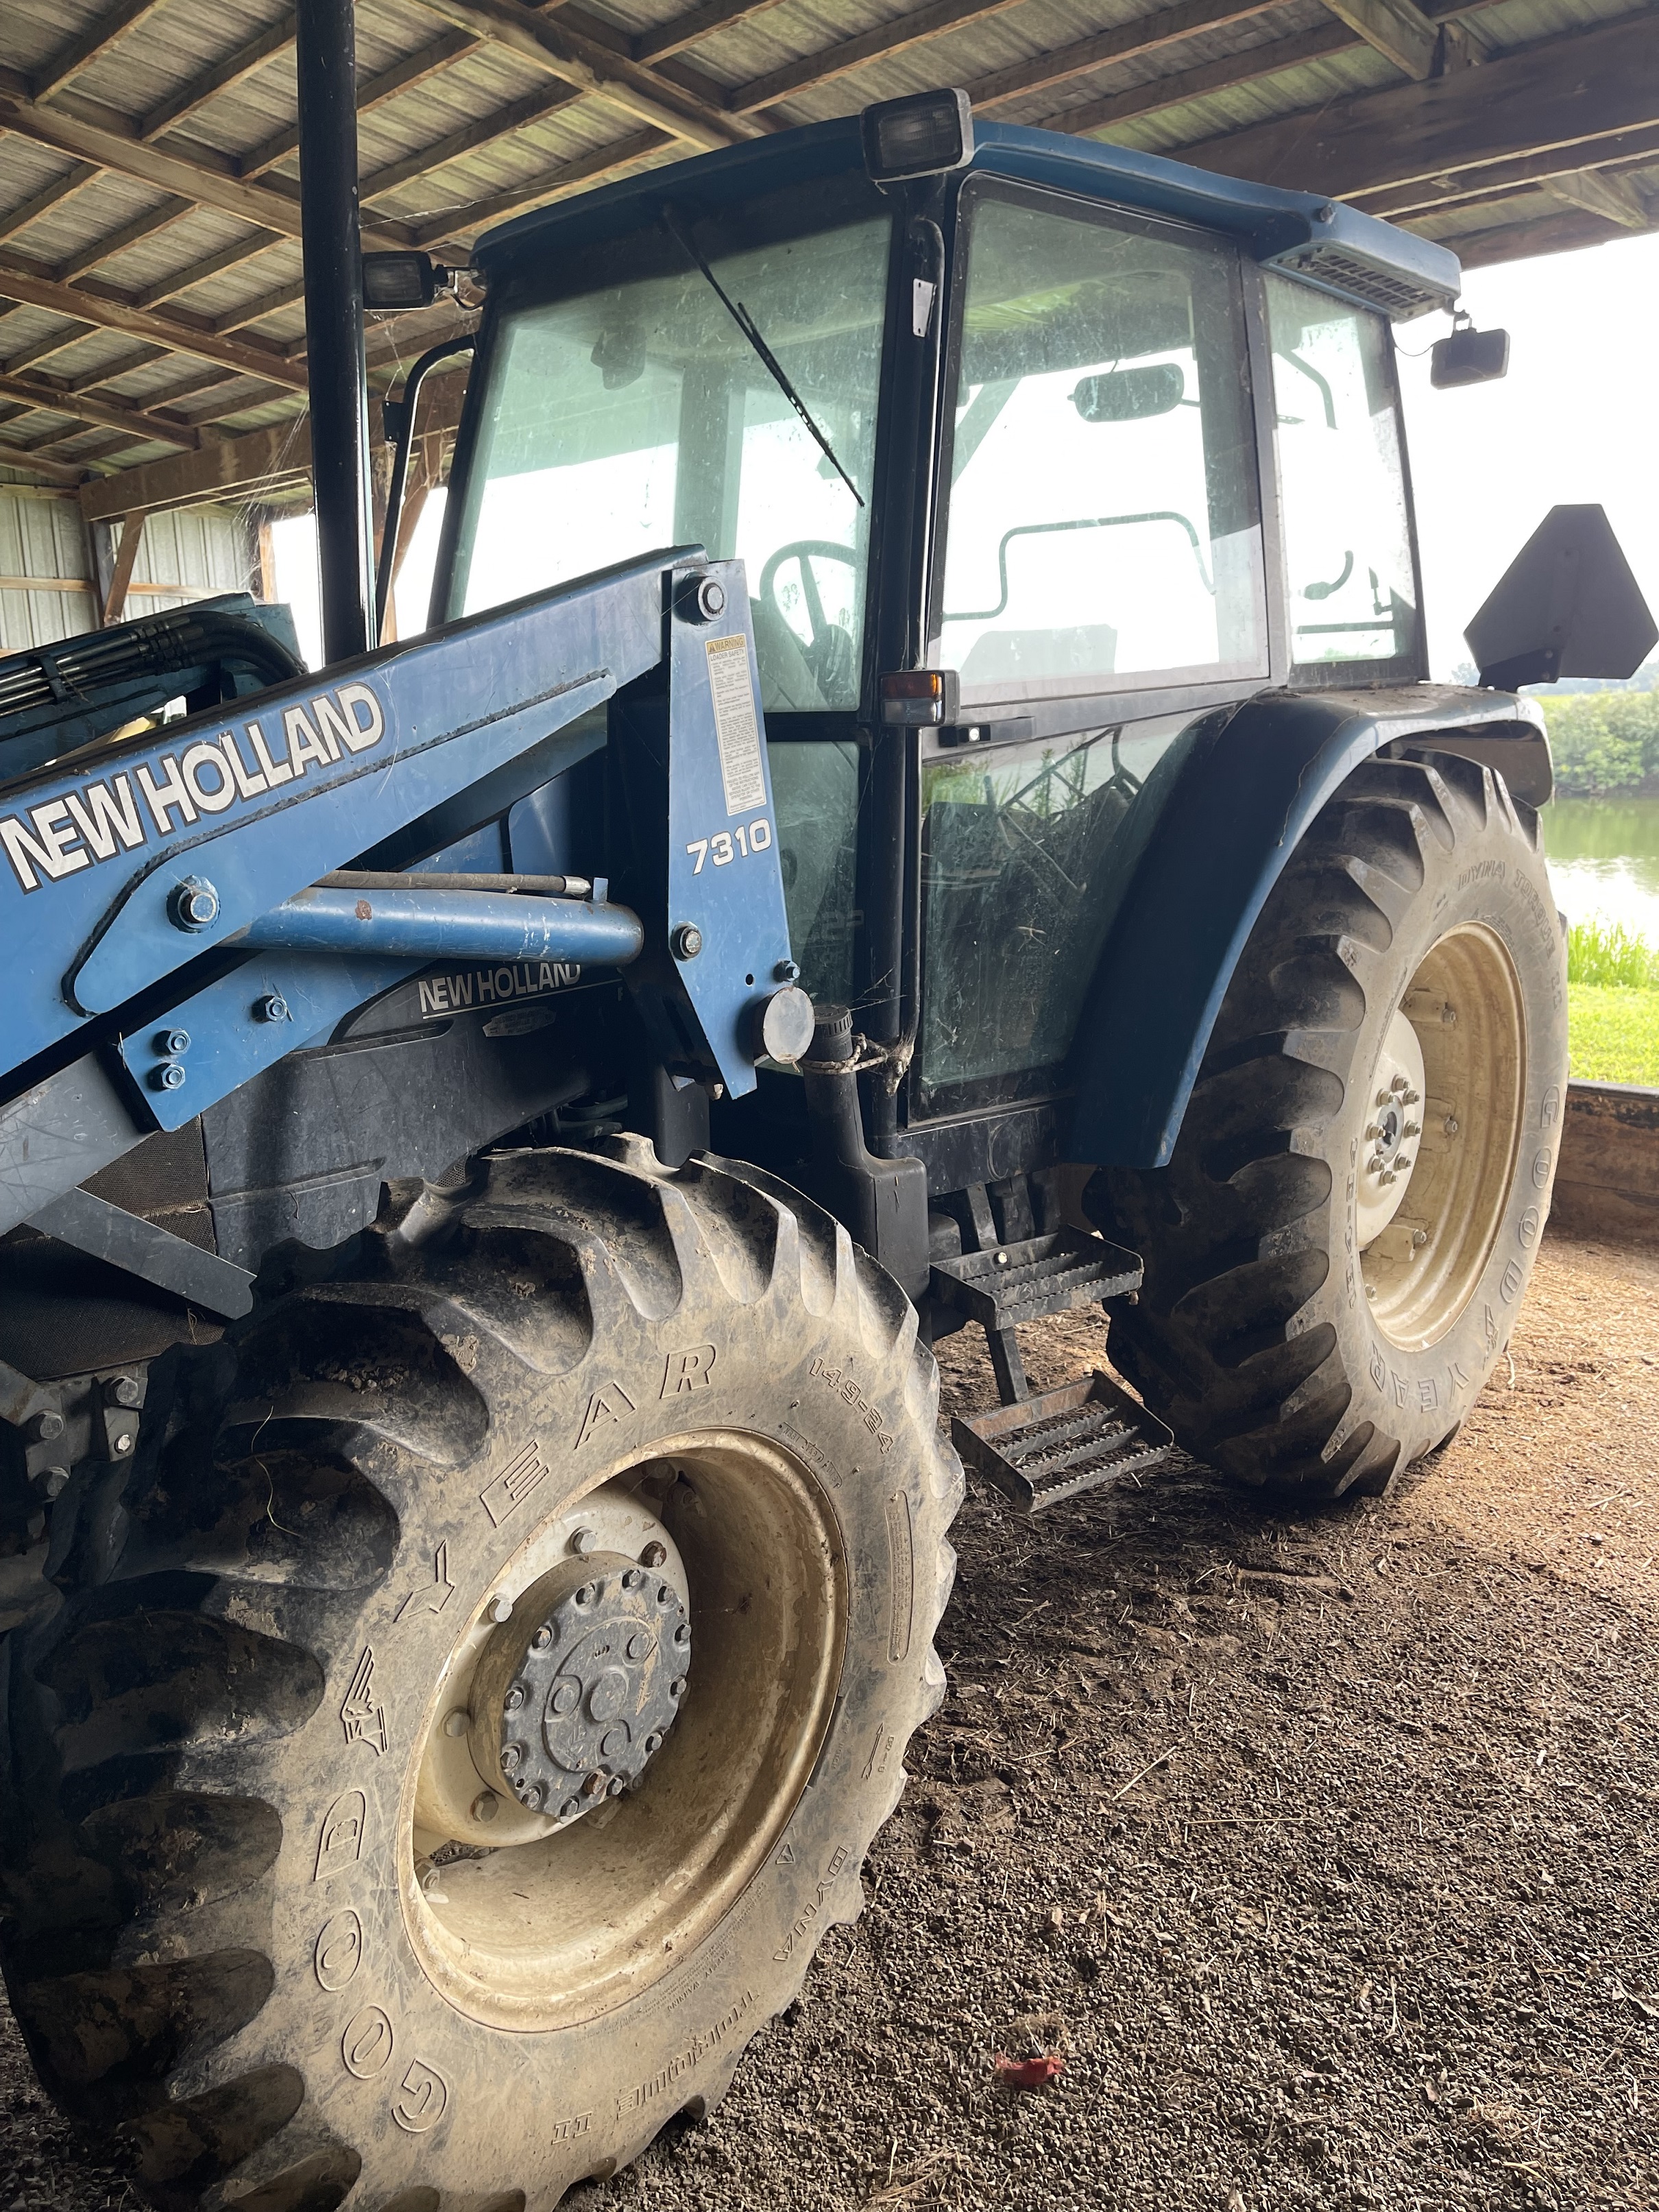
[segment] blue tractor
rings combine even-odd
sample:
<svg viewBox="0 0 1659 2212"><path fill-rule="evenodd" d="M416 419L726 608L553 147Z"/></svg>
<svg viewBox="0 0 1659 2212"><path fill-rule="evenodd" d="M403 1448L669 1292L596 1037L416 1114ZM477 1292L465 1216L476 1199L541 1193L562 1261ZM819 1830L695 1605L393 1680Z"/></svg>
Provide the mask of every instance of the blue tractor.
<svg viewBox="0 0 1659 2212"><path fill-rule="evenodd" d="M858 1914L862 1859L902 1790L906 1741L935 1706L961 1465L938 1434L933 1338L973 1321L988 1332L1001 1402L956 1425L959 1455L1026 1510L1152 1465L1176 1439L1242 1482L1305 1500L1381 1491L1455 1431L1510 1333L1548 1206L1565 1076L1565 957L1539 833L1551 766L1538 708L1504 686L1641 658L1654 633L1596 511L1559 510L1477 621L1480 688L1430 684L1389 321L1453 302L1460 273L1447 252L1343 207L1091 143L972 121L949 92L743 145L542 210L495 233L426 634L305 671L282 612L231 599L0 664L0 904L13 915L0 1134L0 1614L4 1640L3 1969L41 2079L70 2111L126 2130L157 2206L545 2207L722 2095L750 2035L793 1998L824 1930ZM1121 1375L1033 1396L1016 1325L1097 1302ZM369 288L429 297L429 271L369 261Z"/></svg>

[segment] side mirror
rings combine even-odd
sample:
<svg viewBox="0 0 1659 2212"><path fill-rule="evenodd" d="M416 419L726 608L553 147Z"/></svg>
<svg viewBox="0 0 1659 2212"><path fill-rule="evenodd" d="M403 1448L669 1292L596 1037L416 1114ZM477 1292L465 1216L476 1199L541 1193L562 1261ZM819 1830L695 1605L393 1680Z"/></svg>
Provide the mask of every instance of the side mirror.
<svg viewBox="0 0 1659 2212"><path fill-rule="evenodd" d="M1484 687L1513 690L1523 684L1553 682L1565 676L1622 679L1634 674L1659 639L1659 629L1600 504L1553 507L1464 632Z"/></svg>
<svg viewBox="0 0 1659 2212"><path fill-rule="evenodd" d="M1435 343L1431 349L1431 383L1437 389L1455 388L1502 379L1508 371L1510 336L1504 330L1479 331L1463 317L1448 337Z"/></svg>
<svg viewBox="0 0 1659 2212"><path fill-rule="evenodd" d="M1087 422L1122 422L1160 416L1173 410L1184 399L1184 372L1177 363L1160 363L1108 372L1083 378L1070 396L1081 418Z"/></svg>

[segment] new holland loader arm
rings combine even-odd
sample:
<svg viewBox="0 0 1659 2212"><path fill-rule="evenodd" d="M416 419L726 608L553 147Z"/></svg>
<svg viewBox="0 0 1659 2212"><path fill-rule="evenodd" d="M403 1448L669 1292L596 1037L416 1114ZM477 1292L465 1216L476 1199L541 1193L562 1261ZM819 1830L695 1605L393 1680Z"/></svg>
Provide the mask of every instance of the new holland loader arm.
<svg viewBox="0 0 1659 2212"><path fill-rule="evenodd" d="M623 969L656 1055L676 1078L750 1091L758 1056L796 1057L811 1038L811 1006L793 982L744 571L691 548L656 554L188 719L88 747L0 786L0 939L14 948L0 1062L0 1233L26 1220L90 1250L156 1231L76 1187L156 1130L175 1129L297 1047L324 1039L347 1012L441 957L571 961ZM611 720L629 799L609 864L634 903L611 904L603 854L588 878L510 879L401 872L493 818L593 746L576 720L631 684L630 712Z"/></svg>

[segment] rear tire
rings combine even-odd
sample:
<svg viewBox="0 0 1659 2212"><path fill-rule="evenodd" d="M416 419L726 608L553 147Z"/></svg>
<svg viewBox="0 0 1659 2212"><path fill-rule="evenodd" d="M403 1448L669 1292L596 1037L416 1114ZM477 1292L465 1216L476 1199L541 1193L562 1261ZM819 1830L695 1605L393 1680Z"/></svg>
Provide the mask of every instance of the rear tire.
<svg viewBox="0 0 1659 2212"><path fill-rule="evenodd" d="M1565 963L1535 815L1491 771L1455 757L1427 755L1368 763L1350 778L1310 830L1263 908L1229 988L1169 1168L1158 1171L1101 1170L1085 1196L1097 1226L1144 1255L1146 1277L1137 1304L1112 1316L1113 1358L1187 1448L1243 1483L1321 1496L1380 1492L1456 1428L1505 1346L1530 1273L1553 1185L1566 1069Z"/></svg>
<svg viewBox="0 0 1659 2212"><path fill-rule="evenodd" d="M668 1174L641 1139L616 1139L605 1156L551 1152L501 1155L447 1212L420 1200L178 1374L172 1420L88 1538L58 1617L12 1643L4 1966L14 2006L46 2087L73 2112L131 2130L143 2185L157 2205L326 2212L348 2195L379 2212L489 2212L555 2204L571 2185L634 2160L672 2116L718 2100L749 2038L794 1995L823 1933L861 1910L860 1863L902 1789L904 1745L944 1689L932 1638L950 1587L961 1471L936 1434L937 1374L906 1300L828 1217L759 1173L707 1158ZM630 1789L619 1771L562 1826L532 1812L517 1760L467 1778L466 1711L495 1727L524 1696L489 1674L491 1638L535 1633L552 1588L605 1579L690 1620L679 1704ZM616 1704L619 1643L592 1695L592 1750Z"/></svg>

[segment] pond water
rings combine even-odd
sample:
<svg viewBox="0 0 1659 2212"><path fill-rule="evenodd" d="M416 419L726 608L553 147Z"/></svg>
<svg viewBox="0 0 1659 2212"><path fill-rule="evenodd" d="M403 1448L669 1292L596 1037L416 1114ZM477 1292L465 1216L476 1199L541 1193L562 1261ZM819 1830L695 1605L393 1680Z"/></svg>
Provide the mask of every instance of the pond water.
<svg viewBox="0 0 1659 2212"><path fill-rule="evenodd" d="M1551 875L1560 908L1575 922L1596 917L1618 924L1659 948L1659 796L1623 800L1555 799L1544 812L1544 826Z"/></svg>

